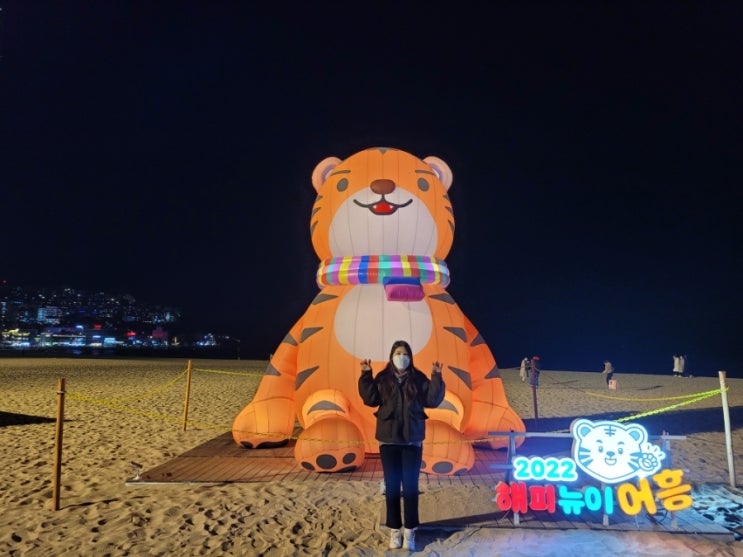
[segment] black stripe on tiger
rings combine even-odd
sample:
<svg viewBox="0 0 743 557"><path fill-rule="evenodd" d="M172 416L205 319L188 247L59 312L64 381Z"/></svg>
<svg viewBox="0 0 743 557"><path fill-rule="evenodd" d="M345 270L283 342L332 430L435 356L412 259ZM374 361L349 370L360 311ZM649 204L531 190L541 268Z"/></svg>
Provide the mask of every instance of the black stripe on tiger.
<svg viewBox="0 0 743 557"><path fill-rule="evenodd" d="M311 407L307 412L308 415L315 411L321 411L328 410L337 411L341 412L345 414L346 413L344 409L331 401L324 400L318 402Z"/></svg>
<svg viewBox="0 0 743 557"><path fill-rule="evenodd" d="M452 371L471 391L472 387L471 374L466 371L452 366L448 366L448 369Z"/></svg>
<svg viewBox="0 0 743 557"><path fill-rule="evenodd" d="M320 366L314 366L314 367L303 370L297 373L295 384L295 390L299 390L301 386Z"/></svg>
<svg viewBox="0 0 743 557"><path fill-rule="evenodd" d="M443 329L455 335L461 340L466 343L467 341L467 336L466 332L463 328L459 327L448 327L444 326Z"/></svg>

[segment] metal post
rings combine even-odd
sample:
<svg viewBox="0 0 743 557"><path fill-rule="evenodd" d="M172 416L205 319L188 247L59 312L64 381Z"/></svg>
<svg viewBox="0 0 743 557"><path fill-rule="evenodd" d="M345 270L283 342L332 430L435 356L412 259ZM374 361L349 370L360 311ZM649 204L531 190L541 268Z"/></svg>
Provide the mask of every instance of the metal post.
<svg viewBox="0 0 743 557"><path fill-rule="evenodd" d="M509 435L509 445L507 459L507 463L509 466L506 477L506 481L510 482L512 475L512 466L513 460L516 455L515 431L511 431ZM513 512L513 521L515 527L520 525L520 512Z"/></svg>
<svg viewBox="0 0 743 557"><path fill-rule="evenodd" d="M506 474L506 482L510 482L512 474L513 460L516 455L515 433L512 429L509 435L509 443L506 461L507 466L508 466Z"/></svg>
<svg viewBox="0 0 743 557"><path fill-rule="evenodd" d="M602 518L602 524L605 528L609 526L609 515L605 512L604 511ZM605 495L605 492L606 484L602 483L601 484L602 499Z"/></svg>
<svg viewBox="0 0 743 557"><path fill-rule="evenodd" d="M672 455L670 443L670 439L668 439L669 432L663 430L661 435L662 445L662 449L666 456L667 468L673 468L672 459Z"/></svg>

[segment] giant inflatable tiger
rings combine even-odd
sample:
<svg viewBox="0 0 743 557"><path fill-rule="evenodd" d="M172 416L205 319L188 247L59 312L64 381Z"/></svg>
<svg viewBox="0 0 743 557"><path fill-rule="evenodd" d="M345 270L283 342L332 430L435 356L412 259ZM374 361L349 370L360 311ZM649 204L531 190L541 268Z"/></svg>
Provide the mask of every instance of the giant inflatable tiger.
<svg viewBox="0 0 743 557"><path fill-rule="evenodd" d="M414 351L414 365L428 374L433 361L443 362L446 396L440 407L428 410L422 470L430 474L451 475L465 472L474 465L473 441L495 449L507 445L507 437L488 438L488 431L525 431L523 422L508 403L493 355L482 337L446 291L450 273L444 260L451 248L455 226L448 191L454 176L445 162L435 156L422 159L393 148L369 148L342 161L334 157L323 159L313 171L312 182L317 194L309 223L313 245L320 260L316 278L320 291L278 347L252 401L238 414L233 425L234 441L247 448L274 447L292 437L297 419L302 429L296 441L295 458L306 469L318 472L342 472L362 465L366 453L376 453L374 409L364 406L357 390L360 360L369 358L376 373L387 363L391 345L397 339L407 340Z"/></svg>

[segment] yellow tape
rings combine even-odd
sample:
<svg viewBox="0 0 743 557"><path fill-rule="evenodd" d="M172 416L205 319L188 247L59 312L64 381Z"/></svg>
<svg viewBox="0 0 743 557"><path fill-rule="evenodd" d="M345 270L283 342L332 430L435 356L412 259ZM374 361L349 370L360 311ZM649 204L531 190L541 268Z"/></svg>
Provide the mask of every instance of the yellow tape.
<svg viewBox="0 0 743 557"><path fill-rule="evenodd" d="M182 419L118 405L117 403L143 399L154 395L165 390L187 374L187 369L177 376L161 386L145 393L131 397L126 397L111 399L99 399L74 393L67 393L70 398L80 401L98 404L116 410L135 414L174 423L183 423ZM586 394L612 400L647 402L668 400L691 399L658 409L613 420L619 422L626 422L668 411L703 400L721 393L721 388L694 394L669 397L643 399L616 397L574 389ZM466 444L486 443L493 439L502 438L506 436L495 436L486 438L431 442L425 443L430 445L468 443ZM328 442L344 444L373 444L371 442L352 440L313 438L302 437L302 440L308 442ZM222 431L232 431L229 427L187 420L186 424L191 426ZM246 373L196 368L191 369L195 371L233 375L263 375L263 373L251 372ZM237 430L241 433L267 437L277 435L276 433L254 432ZM301 437L293 435L284 437L279 433L278 435L287 440L297 440ZM552 432L559 433L569 431L564 429Z"/></svg>
<svg viewBox="0 0 743 557"><path fill-rule="evenodd" d="M319 438L301 437L301 435L295 435L285 436L280 432L256 432L244 430L234 430L240 433L259 436L277 436L287 440L301 440L305 442L321 442L319 443L329 442L343 444L349 444L370 445L375 442L352 439L335 439ZM453 441L437 441L437 442L423 441L427 445L450 444L466 444L485 443L493 439L507 437L505 436L496 436L492 437L475 439L464 439Z"/></svg>
<svg viewBox="0 0 743 557"><path fill-rule="evenodd" d="M214 370L198 368L193 368L193 371L197 371L211 373L224 374L231 375L254 376L260 376L265 375L265 372L237 372L218 370Z"/></svg>
<svg viewBox="0 0 743 557"><path fill-rule="evenodd" d="M694 399L678 403L673 405L658 409L615 420L618 422L624 422L652 415L657 414L700 401L720 393L720 389L714 392L708 392Z"/></svg>
<svg viewBox="0 0 743 557"><path fill-rule="evenodd" d="M102 406L121 411L170 422L181 423L183 419L172 418L172 417L146 411L130 408L106 401L98 400L92 398L74 394L74 393L67 394L73 399L80 401L98 404Z"/></svg>
<svg viewBox="0 0 743 557"><path fill-rule="evenodd" d="M617 419L612 421L621 422L626 422L657 414L668 411L703 400L714 396L720 392L720 389L713 391L708 391L693 399L675 404L665 407ZM568 429L554 431L553 433L560 433L569 432Z"/></svg>
<svg viewBox="0 0 743 557"><path fill-rule="evenodd" d="M706 397L715 395L721 393L721 388L703 392L669 397L651 398L638 398L618 397L585 391L578 389L574 389L588 395L611 400L625 401L648 402L675 400L685 399L700 396ZM727 386L726 390L730 388Z"/></svg>
<svg viewBox="0 0 743 557"><path fill-rule="evenodd" d="M78 395L73 393L69 393L70 396L79 398L80 399L84 399L91 402L97 402L102 404L110 402L127 402L152 397L169 388L186 375L187 370L185 370L164 384L150 391L133 396L107 399L97 399L92 397L88 397L84 395Z"/></svg>

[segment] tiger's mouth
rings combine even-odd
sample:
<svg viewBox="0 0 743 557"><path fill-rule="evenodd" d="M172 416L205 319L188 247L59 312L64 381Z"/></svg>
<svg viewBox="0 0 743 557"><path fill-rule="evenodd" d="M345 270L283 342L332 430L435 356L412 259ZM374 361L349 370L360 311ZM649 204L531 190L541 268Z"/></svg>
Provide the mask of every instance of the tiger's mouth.
<svg viewBox="0 0 743 557"><path fill-rule="evenodd" d="M409 205L414 201L410 199L406 202L402 204L398 204L388 201L383 194L380 200L368 204L364 204L355 199L353 201L358 206L369 210L376 215L392 215L399 209Z"/></svg>
<svg viewBox="0 0 743 557"><path fill-rule="evenodd" d="M616 464L617 463L617 459L612 457L606 457L604 460L605 464L612 466Z"/></svg>

